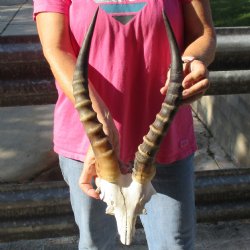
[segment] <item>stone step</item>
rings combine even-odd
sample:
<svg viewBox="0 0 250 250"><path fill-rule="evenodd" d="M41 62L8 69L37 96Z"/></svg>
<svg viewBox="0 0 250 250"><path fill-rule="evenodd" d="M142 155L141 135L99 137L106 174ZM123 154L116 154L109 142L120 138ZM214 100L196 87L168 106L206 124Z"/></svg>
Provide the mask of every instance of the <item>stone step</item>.
<svg viewBox="0 0 250 250"><path fill-rule="evenodd" d="M57 99L57 93L55 85L53 79L48 79L45 78L41 79L25 79L19 80L0 80L0 107L13 106L35 105L44 104L42 105L49 104L54 104Z"/></svg>
<svg viewBox="0 0 250 250"><path fill-rule="evenodd" d="M57 97L57 93L54 82L53 78L38 78L32 79L32 77L29 79L14 79L10 80L2 79L0 81L0 107L15 106L33 105L50 104L55 104ZM209 90L206 93L206 95L219 95L238 94L242 94L250 93L250 70L235 70L231 71L214 71L210 72L211 85Z"/></svg>
<svg viewBox="0 0 250 250"><path fill-rule="evenodd" d="M9 240L28 238L33 239L39 237L50 237L55 231L58 236L64 236L76 231L76 227L74 223L72 211L70 205L68 188L64 182L60 181L58 182L36 183L23 184L1 185L0 196L0 239ZM250 219L250 169L230 169L226 170L221 170L201 172L196 173L195 191L196 197L196 204L197 222L215 222L229 220ZM164 178L164 171L158 177L156 176L156 182ZM141 228L139 220L136 227Z"/></svg>
<svg viewBox="0 0 250 250"><path fill-rule="evenodd" d="M1 185L0 194L0 218L4 219L40 216L50 216L54 214L66 214L70 212L69 194L68 187L64 181L49 181L51 182L38 183L16 184L5 184ZM240 202L244 203L250 201L250 168L244 169L236 169L214 170L200 172L196 172L195 187L196 205L201 207L210 205L211 207L215 205L227 203ZM162 172L154 178L155 185L166 178L163 170Z"/></svg>
<svg viewBox="0 0 250 250"><path fill-rule="evenodd" d="M195 192L196 200L197 204L206 204L217 203L226 201L230 202L235 201L250 201L250 168L234 168L230 169L226 169L203 171L195 171Z"/></svg>
<svg viewBox="0 0 250 250"><path fill-rule="evenodd" d="M206 93L206 95L222 95L239 94L243 94L250 93L250 70L230 70L228 71L210 71L209 76L211 81L211 85L210 87Z"/></svg>
<svg viewBox="0 0 250 250"><path fill-rule="evenodd" d="M61 215L45 216L33 218L29 218L13 219L9 221L5 221L4 219L0 221L0 242L11 241L21 239L35 239L51 237L60 237L73 235L77 233L77 228L72 214L65 214Z"/></svg>
<svg viewBox="0 0 250 250"><path fill-rule="evenodd" d="M213 71L217 71L217 70L221 71L236 70L245 70L250 68L250 28L248 27L229 27L223 28L216 28L217 40L216 56L215 60L209 68Z"/></svg>
<svg viewBox="0 0 250 250"><path fill-rule="evenodd" d="M43 56L40 43L38 38L35 34L30 36L10 36L0 37L0 79L40 79L44 77L47 78L52 77L50 70ZM222 28L217 30L217 48L215 61L213 63L210 67L211 71L242 70L250 68L250 37L249 28L240 28L236 29L232 28Z"/></svg>
<svg viewBox="0 0 250 250"><path fill-rule="evenodd" d="M52 78L52 75L48 65L43 56L41 45L37 36L11 36L9 37L0 37L0 80L6 80L35 79Z"/></svg>
<svg viewBox="0 0 250 250"><path fill-rule="evenodd" d="M240 249L245 250L250 250L250 221L248 220L240 221L220 222L215 224L207 223L197 223L197 231L195 247L196 250L220 250L224 249L229 250L236 250ZM43 238L28 240L18 240L0 243L0 250L35 250L78 250L78 235L69 235L62 237L53 237ZM119 250L127 249L134 250L148 250L144 230L141 228L136 230L134 240L131 246L123 246L116 238L116 249Z"/></svg>
<svg viewBox="0 0 250 250"><path fill-rule="evenodd" d="M49 67L43 56L39 39L35 34L30 36L12 36L0 37L0 106L32 105L35 104L50 104L55 103L57 96L53 78ZM217 49L216 58L214 62L210 67L211 88L206 92L208 95L223 94L233 94L250 93L250 33L248 28L244 28L238 29L231 28L227 29L217 29L217 38L218 42Z"/></svg>
<svg viewBox="0 0 250 250"><path fill-rule="evenodd" d="M12 218L8 220L1 217L0 226L0 242L4 242L9 241L25 239L36 239L50 237L59 237L68 236L77 233L77 228L72 213L66 213L66 214L46 216L46 215L34 217L35 216L29 216L22 218ZM221 221L242 220L250 219L250 202L230 202L232 203L227 202L227 203L211 205L198 206L196 207L197 223L217 223ZM136 226L138 229L142 227L139 218Z"/></svg>

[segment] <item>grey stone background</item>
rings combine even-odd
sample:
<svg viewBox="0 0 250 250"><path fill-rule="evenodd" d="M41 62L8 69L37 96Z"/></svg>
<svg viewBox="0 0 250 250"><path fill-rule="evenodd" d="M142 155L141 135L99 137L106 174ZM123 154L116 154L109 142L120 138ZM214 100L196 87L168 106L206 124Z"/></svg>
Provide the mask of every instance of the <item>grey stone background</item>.
<svg viewBox="0 0 250 250"><path fill-rule="evenodd" d="M53 152L52 138L53 112L54 105L39 105L37 106L0 107L0 183L36 181L61 178L58 172L53 170L58 167L57 157ZM236 96L212 96L204 97L198 102L193 105L194 112L195 131L199 148L195 156L196 166L196 171L202 171L228 168L249 167L249 95L238 95ZM223 249L230 250L250 250L250 224L248 220L240 221L220 222L216 224L198 224L197 233L196 250L219 250ZM37 35L36 28L32 18L32 0L0 0L0 39L7 37ZM77 249L77 236L68 237L16 241L0 243L0 249L7 250L23 249L28 250L35 249L40 250ZM128 248L117 244L117 250L124 249L147 250L146 241L143 229L136 231L135 244ZM0 45L0 52L5 47Z"/></svg>

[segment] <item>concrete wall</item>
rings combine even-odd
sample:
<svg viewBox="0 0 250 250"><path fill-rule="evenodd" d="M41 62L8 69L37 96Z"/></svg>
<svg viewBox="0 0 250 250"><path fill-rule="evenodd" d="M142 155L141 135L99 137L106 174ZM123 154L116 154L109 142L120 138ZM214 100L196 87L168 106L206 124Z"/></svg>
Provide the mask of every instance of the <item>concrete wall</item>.
<svg viewBox="0 0 250 250"><path fill-rule="evenodd" d="M201 99L193 104L193 109L201 120L207 127L213 135L215 139L221 146L232 160L240 167L250 167L250 98L250 94L242 94L240 95L233 95L211 96L206 96Z"/></svg>

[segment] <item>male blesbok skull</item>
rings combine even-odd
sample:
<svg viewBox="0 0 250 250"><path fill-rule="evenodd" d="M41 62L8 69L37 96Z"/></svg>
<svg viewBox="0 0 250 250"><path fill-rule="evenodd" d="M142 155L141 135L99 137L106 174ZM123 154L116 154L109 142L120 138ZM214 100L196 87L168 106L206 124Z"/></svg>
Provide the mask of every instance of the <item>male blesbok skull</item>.
<svg viewBox="0 0 250 250"><path fill-rule="evenodd" d="M155 166L154 159L162 140L165 135L172 120L180 104L181 99L183 75L181 58L178 47L168 20L163 10L163 17L167 32L171 51L171 59L172 63L170 71L170 79L167 94L162 105L160 112L156 115L156 119L150 127L148 134L144 136L142 144L138 146L138 150L135 156L134 165L132 174L123 175L120 171L120 162L108 138L104 133L102 124L97 120L97 115L93 109L88 90L88 61L90 46L98 11L97 11L91 23L78 57L73 82L73 91L76 104L75 106L79 113L81 121L87 134L96 158L96 169L99 180L97 184L101 192L100 196L103 201L107 203L106 213L111 214L115 216L120 237L122 244L130 245L135 229L135 223L138 215L145 212L144 206L156 192L152 186L151 181L155 174Z"/></svg>

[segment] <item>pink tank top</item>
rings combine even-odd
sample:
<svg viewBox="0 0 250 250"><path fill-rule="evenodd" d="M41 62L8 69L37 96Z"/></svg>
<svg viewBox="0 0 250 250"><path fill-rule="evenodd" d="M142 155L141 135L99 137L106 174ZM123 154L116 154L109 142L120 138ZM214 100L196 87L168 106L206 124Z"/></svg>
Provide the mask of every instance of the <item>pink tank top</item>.
<svg viewBox="0 0 250 250"><path fill-rule="evenodd" d="M71 39L74 50L77 55L92 18L99 5L99 11L92 41L89 62L89 78L109 109L120 135L120 156L122 161L127 162L133 160L138 146L142 141L143 136L147 133L149 126L154 120L164 98L160 93L160 88L164 85L170 62L170 55L168 41L162 17L162 10L165 10L173 26L180 49L183 50L183 30L182 5L190 0L91 0L34 0L34 16L40 12L58 12L69 16L71 32ZM54 149L57 153L69 158L83 161L89 145L89 141L79 120L79 116L72 104L65 96L57 84L59 97L55 107L54 120ZM191 110L189 106L182 106L175 117L157 155L157 163L170 163L184 158L194 152L196 148Z"/></svg>

